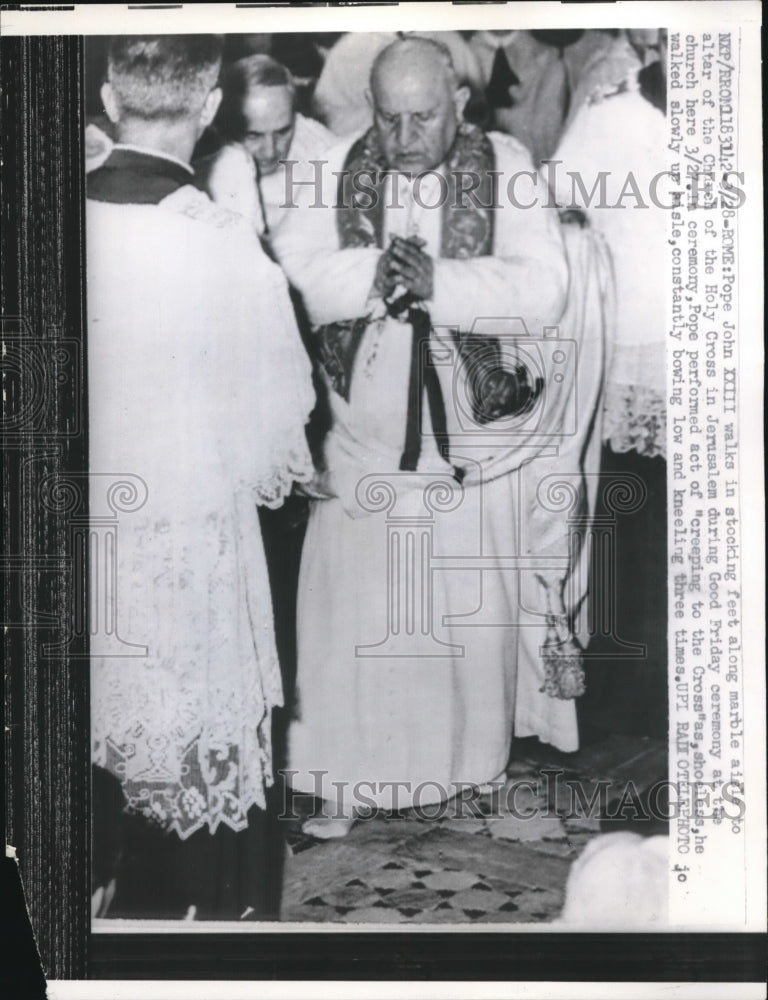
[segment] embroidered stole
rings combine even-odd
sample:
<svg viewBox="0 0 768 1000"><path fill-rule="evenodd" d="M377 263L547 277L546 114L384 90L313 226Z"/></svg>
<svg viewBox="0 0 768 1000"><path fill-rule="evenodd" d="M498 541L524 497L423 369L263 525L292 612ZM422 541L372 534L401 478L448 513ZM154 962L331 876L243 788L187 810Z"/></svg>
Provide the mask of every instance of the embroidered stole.
<svg viewBox="0 0 768 1000"><path fill-rule="evenodd" d="M441 257L459 259L491 255L493 246L495 194L494 177L495 156L490 140L478 127L462 122L446 161L447 196L441 208ZM389 173L376 131L373 126L351 146L339 177L337 192L336 219L341 248L383 246L386 179ZM420 446L418 415L422 389L426 392L433 428L440 453L447 459L448 443L444 405L435 368L424 363L431 327L429 314L421 303L399 303L389 313L405 319L412 325L413 335L405 446L400 468L416 468ZM367 315L334 322L315 329L315 338L321 362L335 391L348 401L355 358L371 317Z"/></svg>

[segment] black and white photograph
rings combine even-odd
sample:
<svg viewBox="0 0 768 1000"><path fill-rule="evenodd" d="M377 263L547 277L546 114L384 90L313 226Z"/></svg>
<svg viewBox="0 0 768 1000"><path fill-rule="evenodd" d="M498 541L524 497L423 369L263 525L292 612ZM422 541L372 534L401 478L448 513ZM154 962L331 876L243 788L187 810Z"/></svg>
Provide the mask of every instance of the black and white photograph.
<svg viewBox="0 0 768 1000"><path fill-rule="evenodd" d="M764 891L754 884L765 842L764 763L744 778L764 740L761 634L762 486L745 499L741 473L761 468L756 406L762 390L757 332L763 297L741 279L736 241L759 232L760 153L737 114L741 65L756 66L741 33L760 28L757 4L703 4L686 31L683 4L634 4L639 16L531 17L529 5L458 5L455 21L414 17L403 3L361 31L361 11L303 20L251 8L233 18L166 10L154 34L145 10L99 17L57 68L77 102L59 153L74 162L71 206L78 258L62 305L25 316L22 295L2 302L12 403L7 432L22 493L9 509L19 537L8 571L37 574L9 607L24 627L9 630L27 680L9 680L11 823L5 843L29 844L33 807L23 789L29 713L45 713L45 696L24 694L64 663L57 704L76 705L77 730L62 737L76 774L78 885L90 955L134 952L148 935L192 953L210 941L282 934L386 934L549 933L552 947L605 933L661 941L672 931L763 931ZM45 544L66 566L63 582L46 579ZM35 380L56 399L34 409L27 393ZM717 858L727 884L712 887Z"/></svg>
<svg viewBox="0 0 768 1000"><path fill-rule="evenodd" d="M664 30L365 34L327 36L119 36L87 39L86 187L91 517L102 498L121 514L91 550L91 609L104 609L104 656L92 629L91 721L94 773L94 916L397 923L549 922L560 918L574 861L565 919L662 927L666 921L666 829L659 817L642 820L642 796L667 776L664 256L637 271L636 256L664 239L664 210L583 212L565 189L538 189L536 167L560 159L566 185L608 164L621 185L639 163L651 178L664 165L666 40ZM606 885L601 869L626 865L622 881ZM630 781L639 800L623 811L618 800Z"/></svg>

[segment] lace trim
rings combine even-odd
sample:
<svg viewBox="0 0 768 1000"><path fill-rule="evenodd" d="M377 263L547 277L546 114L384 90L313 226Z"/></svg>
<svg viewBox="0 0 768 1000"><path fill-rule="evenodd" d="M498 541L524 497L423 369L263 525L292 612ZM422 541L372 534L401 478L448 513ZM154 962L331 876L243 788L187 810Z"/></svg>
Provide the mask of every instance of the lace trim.
<svg viewBox="0 0 768 1000"><path fill-rule="evenodd" d="M174 831L184 840L207 825L213 834L221 823L237 833L247 828L247 813L253 806L266 809L263 786L270 787L273 783L268 753L263 752L258 755L265 772L263 785L251 783L240 757L240 748L230 743L211 743L201 736L195 738L186 746L173 751L178 762L178 777L166 775L163 760L166 747L160 737L144 757L144 766L138 774L127 776L136 763L136 746L130 742L121 745L108 738L94 746L94 761L122 778L122 786L129 812L141 815L152 824L164 830ZM269 746L271 725L268 716L259 727L262 745Z"/></svg>
<svg viewBox="0 0 768 1000"><path fill-rule="evenodd" d="M231 511L174 519L126 518L119 526L115 611L122 641L147 645L146 658L96 658L92 665L92 749L94 762L112 771L121 781L129 808L184 839L207 824L212 834L221 822L236 831L246 828L248 810L254 805L265 808L265 787L272 785L271 744L271 709L282 702L282 684L272 628L272 605L256 507L251 493L240 496Z"/></svg>
<svg viewBox="0 0 768 1000"><path fill-rule="evenodd" d="M654 389L643 386L610 383L606 386L604 406L603 440L610 445L614 452L625 452L633 450L647 457L661 456L666 458L666 441L667 427L665 398Z"/></svg>
<svg viewBox="0 0 768 1000"><path fill-rule="evenodd" d="M295 435L295 445L281 452L280 461L275 463L269 475L265 476L252 488L256 504L274 509L280 507L291 492L294 484L304 485L312 482L316 474L303 429Z"/></svg>

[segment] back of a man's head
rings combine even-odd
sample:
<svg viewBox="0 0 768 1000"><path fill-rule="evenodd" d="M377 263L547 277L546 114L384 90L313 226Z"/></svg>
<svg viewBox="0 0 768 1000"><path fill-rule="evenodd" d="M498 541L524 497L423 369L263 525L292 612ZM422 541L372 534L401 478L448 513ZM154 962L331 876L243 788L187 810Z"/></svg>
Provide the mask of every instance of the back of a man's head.
<svg viewBox="0 0 768 1000"><path fill-rule="evenodd" d="M224 40L219 35L167 35L163 36L114 36L109 45L108 78L121 119L129 118L147 121L178 120L196 117L201 113L207 97L218 81Z"/></svg>

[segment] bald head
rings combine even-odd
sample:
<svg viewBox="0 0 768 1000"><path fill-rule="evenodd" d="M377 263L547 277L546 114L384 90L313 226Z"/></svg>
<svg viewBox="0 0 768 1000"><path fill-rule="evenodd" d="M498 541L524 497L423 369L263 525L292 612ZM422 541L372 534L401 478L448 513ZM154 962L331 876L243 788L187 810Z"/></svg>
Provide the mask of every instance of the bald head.
<svg viewBox="0 0 768 1000"><path fill-rule="evenodd" d="M443 85L452 90L456 89L457 79L449 49L441 43L430 38L413 35L394 42L381 51L376 58L372 68L370 81L373 97L381 86L387 87L398 81L407 81L410 85L435 86Z"/></svg>
<svg viewBox="0 0 768 1000"><path fill-rule="evenodd" d="M469 94L467 87L459 87L449 50L440 43L431 39L411 36L392 43L377 56L371 74L371 100L373 105L375 125L390 167L415 174L436 168L444 159L454 140Z"/></svg>

